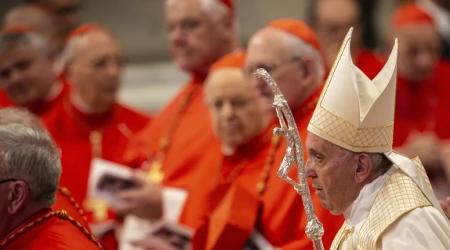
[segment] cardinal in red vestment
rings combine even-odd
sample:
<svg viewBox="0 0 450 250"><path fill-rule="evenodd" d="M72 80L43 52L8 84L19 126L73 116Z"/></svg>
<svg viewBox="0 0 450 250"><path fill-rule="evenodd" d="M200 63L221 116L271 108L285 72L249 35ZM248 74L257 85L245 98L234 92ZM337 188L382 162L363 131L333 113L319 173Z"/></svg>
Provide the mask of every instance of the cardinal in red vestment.
<svg viewBox="0 0 450 250"><path fill-rule="evenodd" d="M183 86L181 90L142 132L132 140L124 158L124 163L133 167L139 167L147 173L149 181L139 189L134 190L118 195L125 201L115 208L119 213L132 214L149 219L160 219L163 214L154 211L162 211L163 202L163 192L170 201L171 207L179 209L183 206L183 200L175 197L174 192L179 193L186 192L192 181L198 166L204 158L205 149L218 144L213 134L211 125L207 115L208 110L204 100L204 88L203 83L208 74L210 66L222 56L239 48L236 33L236 26L233 8L233 1L217 0L209 1L217 8L205 8L205 1L195 0L180 0L178 1L167 1L167 15L169 27L169 42L172 58L179 68L191 74L191 80ZM196 25L191 25L187 29L185 22L186 18L195 20ZM222 18L209 18L218 15Z"/></svg>
<svg viewBox="0 0 450 250"><path fill-rule="evenodd" d="M396 102L394 134L394 146L396 150L411 157L420 156L429 176L437 198L442 199L449 195L448 182L444 177L442 165L445 158L441 151L440 145L443 140L449 139L448 127L450 123L447 113L450 106L448 95L450 88L450 81L447 76L450 69L449 62L440 59L440 40L432 18L417 5L413 3L399 7L394 13L391 22L393 33L399 40L397 93Z"/></svg>
<svg viewBox="0 0 450 250"><path fill-rule="evenodd" d="M80 201L93 231L97 235L102 235L106 233L107 237L98 237L106 249L117 249L114 232L108 230L116 226L116 215L108 209L107 203L97 200L87 199L86 195L92 159L99 158L114 162L120 162L123 156L125 148L131 137L141 130L150 120L149 116L118 103L116 96L120 86L123 67L123 59L118 45L111 33L101 26L94 24L87 24L75 30L70 37L65 48L66 54L66 74L73 87L69 95L63 101L62 105L50 113L44 121L45 125L62 151L62 158L63 172L60 183L64 187L68 188L75 200Z"/></svg>
<svg viewBox="0 0 450 250"><path fill-rule="evenodd" d="M0 171L2 175L0 182L0 192L4 195L0 196L0 248L8 250L25 249L64 249L68 250L83 249L103 249L100 245L85 227L64 210L56 211L51 208L55 202L61 170L60 154L53 140L43 129L36 127L29 127L22 124L11 123L0 125L1 148Z"/></svg>
<svg viewBox="0 0 450 250"><path fill-rule="evenodd" d="M59 187L56 193L56 202L51 208L58 211L60 210L64 210L77 222L82 226L88 230L89 230L86 217L81 207L75 199L71 197L70 192L67 188L63 188ZM0 108L0 124L6 124L15 123L20 124L36 129L45 131L45 129L40 121L38 117L29 112L27 109L14 107L9 107L5 108Z"/></svg>
<svg viewBox="0 0 450 250"><path fill-rule="evenodd" d="M292 112L303 143L305 142L308 124L320 95L324 78L326 77L324 62L316 35L305 23L292 19L280 19L272 22L252 36L249 43L245 68L249 76L259 67L265 68L272 76L285 97ZM268 188L263 197L265 201L261 214L261 233L274 245L287 249L312 249L312 243L304 233L307 220L301 197L294 191L292 186L283 181L277 176L277 172L285 153L286 143L281 139L281 144L276 152L274 162L267 183ZM312 193L312 198L319 220L323 222L325 230L323 241L325 248L329 248L335 234L344 220L341 216L337 217L333 216L321 205L318 197ZM265 82L251 75L251 83L260 90L261 98L266 100L266 108L273 103L273 94ZM293 179L297 181L297 171L292 170L290 174ZM307 156L303 147L305 160ZM288 48L282 45L288 43ZM269 110L273 113L273 107Z"/></svg>

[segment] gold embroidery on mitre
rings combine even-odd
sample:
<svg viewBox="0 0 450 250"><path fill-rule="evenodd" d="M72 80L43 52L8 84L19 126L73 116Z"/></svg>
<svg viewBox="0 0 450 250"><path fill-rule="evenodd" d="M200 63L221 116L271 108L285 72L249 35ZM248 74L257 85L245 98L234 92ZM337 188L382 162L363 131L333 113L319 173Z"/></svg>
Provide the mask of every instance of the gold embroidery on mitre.
<svg viewBox="0 0 450 250"><path fill-rule="evenodd" d="M417 208L428 206L432 205L420 189L409 176L406 175L402 170L398 169L394 173L383 185L377 195L371 208L368 216L364 222L359 232L359 237L357 249L360 250L377 250L376 245L378 240L385 230L405 214Z"/></svg>
<svg viewBox="0 0 450 250"><path fill-rule="evenodd" d="M321 106L318 105L311 119L309 124L325 134L334 138L335 139L353 147L365 148L389 146L393 144L393 123L383 126L360 128L356 126Z"/></svg>
<svg viewBox="0 0 450 250"><path fill-rule="evenodd" d="M309 131L316 134L321 137L347 149L374 152L385 152L392 149L393 139L393 119L383 119L382 122L377 122L371 126L367 124L362 127L360 127L364 120L370 116L369 120L374 119L371 115L371 111L375 107L374 112L379 112L380 97L390 97L390 93L394 93L391 88L396 83L391 79L396 79L389 72L394 68L393 75L395 72L393 61L396 65L397 41L387 63L375 78L371 80L359 69L353 63L350 54L350 46L352 31L354 29L350 29L341 45L339 52L327 79L318 104L308 126ZM336 96L331 92L340 85L332 80L340 74L355 74L354 77L358 78L358 72L366 77L359 83L353 83L353 90L348 92L350 96ZM333 110L333 102L337 101L353 101L359 108L359 119L350 122L345 115L339 115L329 110ZM361 102L363 95L371 98L363 99L367 102ZM325 105L326 100L332 102ZM388 109L388 115L393 110ZM387 79L382 76L391 76ZM344 86L351 88L350 84ZM350 72L345 67L350 67ZM342 64L343 69L338 68ZM331 97L326 97L328 93ZM358 98L359 103L355 103ZM355 72L351 71L352 67ZM347 80L351 81L351 77ZM361 90L358 86L362 86ZM389 88L389 92L385 91ZM329 100L326 98L333 98Z"/></svg>

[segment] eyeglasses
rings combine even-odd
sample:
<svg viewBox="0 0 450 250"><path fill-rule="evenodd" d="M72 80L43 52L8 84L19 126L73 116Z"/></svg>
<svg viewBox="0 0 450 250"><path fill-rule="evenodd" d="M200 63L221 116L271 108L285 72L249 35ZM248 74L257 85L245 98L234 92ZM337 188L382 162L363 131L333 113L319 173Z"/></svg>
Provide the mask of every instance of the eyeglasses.
<svg viewBox="0 0 450 250"><path fill-rule="evenodd" d="M256 71L257 69L262 68L266 70L269 74L273 74L276 70L283 66L291 63L296 62L301 60L301 57L295 56L297 57L292 57L292 58L282 63L276 64L259 64L255 65L245 68L243 68L244 75L247 77L251 77Z"/></svg>
<svg viewBox="0 0 450 250"><path fill-rule="evenodd" d="M1 181L0 180L0 184L7 183L5 182L17 181L17 179L6 179Z"/></svg>

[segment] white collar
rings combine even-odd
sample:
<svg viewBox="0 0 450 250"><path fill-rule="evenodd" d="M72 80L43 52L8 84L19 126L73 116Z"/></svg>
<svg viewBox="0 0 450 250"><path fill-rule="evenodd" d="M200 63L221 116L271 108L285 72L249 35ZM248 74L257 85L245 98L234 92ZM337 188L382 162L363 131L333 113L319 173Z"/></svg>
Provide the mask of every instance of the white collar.
<svg viewBox="0 0 450 250"><path fill-rule="evenodd" d="M370 210L378 192L382 186L387 180L394 172L398 168L395 166L393 166L384 174L380 176L376 179L370 183L365 185L360 192L358 196L352 204L348 207L344 213L345 220L346 224L352 226L356 226L363 222L369 214Z"/></svg>

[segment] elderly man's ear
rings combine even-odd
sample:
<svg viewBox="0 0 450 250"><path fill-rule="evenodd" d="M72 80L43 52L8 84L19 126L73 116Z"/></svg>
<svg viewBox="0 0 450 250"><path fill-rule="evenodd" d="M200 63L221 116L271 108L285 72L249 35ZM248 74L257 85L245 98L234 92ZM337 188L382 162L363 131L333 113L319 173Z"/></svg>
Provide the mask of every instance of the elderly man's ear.
<svg viewBox="0 0 450 250"><path fill-rule="evenodd" d="M358 183L363 183L370 177L373 172L373 164L371 159L369 155L364 153L360 153L362 154L356 154L354 155L356 163L355 176L355 182Z"/></svg>
<svg viewBox="0 0 450 250"><path fill-rule="evenodd" d="M8 212L12 215L18 214L22 210L24 206L23 206L29 198L29 194L27 185L22 181L17 181L15 182L10 184L10 191L8 196L9 202Z"/></svg>
<svg viewBox="0 0 450 250"><path fill-rule="evenodd" d="M317 71L315 63L313 58L309 56L305 56L299 63L300 66L303 73L303 80L308 82L309 83L314 83L316 80L317 75Z"/></svg>

